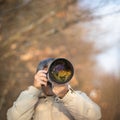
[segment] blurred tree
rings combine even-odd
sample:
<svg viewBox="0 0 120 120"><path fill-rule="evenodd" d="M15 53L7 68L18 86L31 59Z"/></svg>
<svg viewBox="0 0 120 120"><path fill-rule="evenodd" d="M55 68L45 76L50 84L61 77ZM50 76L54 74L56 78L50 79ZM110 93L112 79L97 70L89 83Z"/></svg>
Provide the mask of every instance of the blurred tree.
<svg viewBox="0 0 120 120"><path fill-rule="evenodd" d="M1 77L0 81L1 81L0 88L1 92L0 107L1 113L2 113L0 117L2 120L6 119L6 110L10 107L20 91L24 89L29 85L32 84L33 75L38 61L46 57L66 57L70 59L75 65L76 71L76 75L74 78L73 87L77 86L78 88L83 89L85 84L85 79L89 81L93 78L90 73L91 68L89 67L94 64L89 61L90 54L94 51L92 43L88 43L80 38L85 35L86 31L81 26L78 32L77 31L73 32L72 25L77 22L77 18L73 14L77 12L77 8L75 8L76 4L74 0L70 0L66 1L62 0L44 0L38 1L40 0L32 1L26 0L24 1L6 0L6 2L1 5L0 11L2 27L2 38L0 42L0 50L1 48L0 57L0 67L2 68L0 71ZM78 75L81 68L81 76ZM88 74L88 77L84 77L85 74ZM76 81L76 79L80 79L80 81ZM90 82L88 82L88 86L89 84ZM86 12L87 14L87 9Z"/></svg>
<svg viewBox="0 0 120 120"><path fill-rule="evenodd" d="M93 99L101 105L103 110L104 120L113 119L118 115L115 108L118 102L116 96L119 94L115 92L119 89L115 88L116 84L112 81L117 79L107 75L103 75L103 78L99 79L97 81L97 86L94 80L95 74L97 74L92 71L96 63L92 58L95 54L97 54L102 51L96 49L93 42L88 42L86 41L89 30L81 25L83 24L100 17L95 18L92 14L93 10L85 7L77 7L77 0L38 0L34 1L30 0L7 0L0 4L0 15L1 29L0 52L0 90L0 119L5 120L6 118L6 113L7 109L11 106L13 102L17 97L21 90L32 84L33 76L35 72L36 67L39 61L47 57L65 57L71 60L75 68L75 75L72 82L73 89L79 89L83 91L87 92L88 96L90 94L95 97ZM101 1L100 3L94 10L103 5ZM106 110L110 110L113 109L113 113L111 114L111 111L108 111L106 116ZM99 80L103 79L102 84L99 85ZM94 90L97 94L93 94ZM114 99L117 102L113 103ZM108 83L109 87L105 85ZM109 78L110 82L107 82ZM92 89L93 93L91 93ZM108 89L111 88L111 90ZM112 104L112 106L109 105Z"/></svg>

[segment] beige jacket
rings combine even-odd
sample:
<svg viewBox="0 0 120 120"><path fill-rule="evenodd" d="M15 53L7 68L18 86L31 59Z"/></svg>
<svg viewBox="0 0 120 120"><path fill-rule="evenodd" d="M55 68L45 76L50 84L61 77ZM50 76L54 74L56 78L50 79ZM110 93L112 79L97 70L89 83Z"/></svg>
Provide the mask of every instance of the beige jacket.
<svg viewBox="0 0 120 120"><path fill-rule="evenodd" d="M101 118L101 114L100 107L88 98L85 93L74 91L71 88L68 92L64 97L63 99L58 98L54 96L46 96L39 90L32 86L30 86L28 90L23 91L18 98L14 103L12 107L7 111L7 120L98 120Z"/></svg>

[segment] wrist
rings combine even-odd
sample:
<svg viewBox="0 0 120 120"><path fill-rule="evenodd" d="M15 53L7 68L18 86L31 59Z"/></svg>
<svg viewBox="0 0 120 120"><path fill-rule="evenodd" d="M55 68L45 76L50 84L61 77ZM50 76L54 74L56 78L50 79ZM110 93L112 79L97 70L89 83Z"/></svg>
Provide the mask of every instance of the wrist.
<svg viewBox="0 0 120 120"><path fill-rule="evenodd" d="M41 89L41 86L34 84L33 85L34 87L38 89Z"/></svg>
<svg viewBox="0 0 120 120"><path fill-rule="evenodd" d="M28 93L33 94L31 95L38 96L40 94L40 90L35 87L32 85L33 86L29 86L28 91Z"/></svg>

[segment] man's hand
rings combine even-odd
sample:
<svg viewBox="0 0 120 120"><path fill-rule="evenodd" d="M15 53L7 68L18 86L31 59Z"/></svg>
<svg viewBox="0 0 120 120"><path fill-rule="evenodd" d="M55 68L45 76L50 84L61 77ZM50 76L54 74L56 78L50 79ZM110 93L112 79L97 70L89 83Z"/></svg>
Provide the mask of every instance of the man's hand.
<svg viewBox="0 0 120 120"><path fill-rule="evenodd" d="M48 80L46 76L47 71L45 70L41 70L37 72L34 77L34 85L33 83L34 87L35 87L39 89L41 89L41 86L44 85L47 89L47 84ZM64 84L62 84L52 83L52 88L46 90L48 91L46 92L51 92L51 91L57 96L61 98L63 98L68 91L68 83Z"/></svg>
<svg viewBox="0 0 120 120"><path fill-rule="evenodd" d="M34 77L34 85L33 83L34 87L35 87L39 89L40 89L42 85L47 86L47 81L48 81L46 77L46 75L47 71L45 70L41 70L37 72Z"/></svg>
<svg viewBox="0 0 120 120"><path fill-rule="evenodd" d="M55 95L61 98L63 98L68 91L69 90L68 87L68 83L66 84L61 84L53 83L53 87L52 91L53 91Z"/></svg>

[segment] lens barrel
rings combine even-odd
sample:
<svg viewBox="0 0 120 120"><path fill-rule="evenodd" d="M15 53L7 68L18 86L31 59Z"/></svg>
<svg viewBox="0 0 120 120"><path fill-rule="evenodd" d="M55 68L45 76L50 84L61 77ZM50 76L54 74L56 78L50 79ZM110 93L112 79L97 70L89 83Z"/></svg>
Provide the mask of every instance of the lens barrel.
<svg viewBox="0 0 120 120"><path fill-rule="evenodd" d="M69 82L73 76L74 72L74 69L72 64L71 63L71 62L64 58L58 58L54 60L50 65L48 69L48 75L49 79L51 82L55 82L59 84L63 84Z"/></svg>

